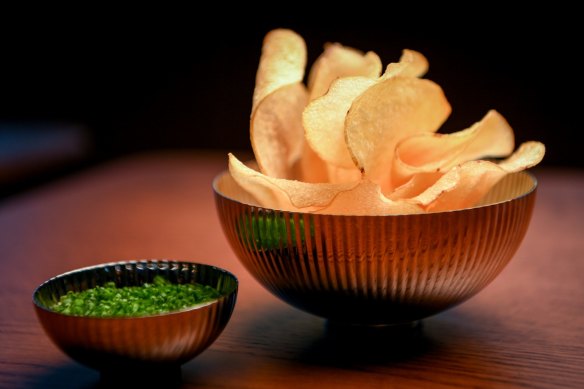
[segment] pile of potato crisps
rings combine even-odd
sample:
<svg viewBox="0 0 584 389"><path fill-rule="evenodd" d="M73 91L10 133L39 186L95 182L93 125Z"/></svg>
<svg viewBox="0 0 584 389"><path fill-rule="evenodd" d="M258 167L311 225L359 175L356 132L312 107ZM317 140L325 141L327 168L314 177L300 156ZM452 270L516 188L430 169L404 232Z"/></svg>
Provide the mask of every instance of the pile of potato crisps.
<svg viewBox="0 0 584 389"><path fill-rule="evenodd" d="M235 156L229 154L229 171L237 184L262 207L291 211L352 215L379 215L433 212L460 209L476 205L504 175L532 167L542 160L546 149L542 143L532 141L524 143L515 151L513 130L500 114L491 110L480 121L461 131L447 134L436 133L452 111L440 85L421 77L428 71L428 62L422 54L412 50L404 50L399 62L389 64L384 71L380 58L373 52L364 53L336 43L327 45L310 70L306 87L303 83L306 61L306 47L303 38L291 30L279 29L268 33L264 40L254 91L250 129L252 146L257 164L240 162Z"/></svg>

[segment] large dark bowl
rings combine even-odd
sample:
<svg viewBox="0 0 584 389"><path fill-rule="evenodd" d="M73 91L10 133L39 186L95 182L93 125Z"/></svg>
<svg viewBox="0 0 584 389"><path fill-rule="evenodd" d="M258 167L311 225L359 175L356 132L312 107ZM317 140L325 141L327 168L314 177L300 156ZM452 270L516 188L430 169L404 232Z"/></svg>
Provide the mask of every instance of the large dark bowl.
<svg viewBox="0 0 584 389"><path fill-rule="evenodd" d="M58 347L73 359L90 367L105 371L118 370L133 366L156 365L157 368L167 366L179 366L199 354L214 342L229 321L236 301L238 282L235 276L224 270L213 266L188 262L160 260L134 261L109 263L68 272L50 279L38 287L33 293L33 303L39 320L47 334ZM157 274L175 283L198 283L216 288L221 295L218 299L182 310L164 314L138 317L109 318L72 316L54 312L50 307L63 295L70 291L80 291L114 281L118 287L141 285L152 280Z"/></svg>
<svg viewBox="0 0 584 389"><path fill-rule="evenodd" d="M213 181L217 211L226 237L237 256L249 272L267 289L286 302L302 310L340 323L370 325L414 322L447 309L468 299L480 291L500 273L514 255L527 231L535 201L537 182L531 174L524 172L509 175L494 188L480 206L453 211L407 215L370 216L331 215L282 211L253 205L253 199L242 199L232 179L226 171Z"/></svg>

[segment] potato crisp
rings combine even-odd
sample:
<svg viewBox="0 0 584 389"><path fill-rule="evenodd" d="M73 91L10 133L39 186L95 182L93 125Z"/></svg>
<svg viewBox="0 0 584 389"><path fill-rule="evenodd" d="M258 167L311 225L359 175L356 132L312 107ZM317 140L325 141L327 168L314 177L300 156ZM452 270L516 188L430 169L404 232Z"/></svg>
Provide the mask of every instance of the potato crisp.
<svg viewBox="0 0 584 389"><path fill-rule="evenodd" d="M513 130L501 114L491 109L481 120L458 132L443 134L437 133L450 114L451 108L441 87L430 80L422 78L428 70L428 60L420 53L406 48L398 62L388 64L384 70L379 56L371 51L366 53L335 43L327 44L310 69L307 85L303 85L306 63L306 46L302 37L290 30L279 29L269 32L265 37L256 78L250 126L250 138L257 164L256 168L245 165L230 153L229 166L231 176L245 194L247 201L252 198L257 206L292 211L350 215L387 215L447 211L475 206L504 175L533 167L543 159L546 147L537 141L526 142L515 149Z"/></svg>

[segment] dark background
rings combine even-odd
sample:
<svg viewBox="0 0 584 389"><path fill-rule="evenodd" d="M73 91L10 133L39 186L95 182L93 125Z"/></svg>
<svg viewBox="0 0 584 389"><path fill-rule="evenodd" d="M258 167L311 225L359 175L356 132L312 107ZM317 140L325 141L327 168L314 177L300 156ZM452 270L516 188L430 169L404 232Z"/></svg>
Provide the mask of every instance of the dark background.
<svg viewBox="0 0 584 389"><path fill-rule="evenodd" d="M582 104L580 51L582 30L575 11L562 8L523 9L514 14L503 5L488 4L471 9L400 10L387 3L382 9L355 3L355 9L337 10L328 14L311 13L310 8L262 16L251 9L235 9L225 4L218 4L221 9L214 13L191 10L160 11L152 8L145 16L140 8L122 13L117 10L46 12L3 14L0 77L0 123L73 123L86 127L91 145L89 159L101 161L134 152L156 149L214 149L231 150L250 149L248 123L255 75L263 36L272 28L285 27L297 30L307 41L310 66L326 41L335 41L364 50L376 50L385 64L398 59L403 48L419 50L431 61L428 77L442 86L453 108L453 114L444 127L444 132L460 130L479 120L492 107L506 116L516 133L517 142L539 140L546 144L547 152L543 166L584 167L580 138ZM292 2L277 5L294 8Z"/></svg>

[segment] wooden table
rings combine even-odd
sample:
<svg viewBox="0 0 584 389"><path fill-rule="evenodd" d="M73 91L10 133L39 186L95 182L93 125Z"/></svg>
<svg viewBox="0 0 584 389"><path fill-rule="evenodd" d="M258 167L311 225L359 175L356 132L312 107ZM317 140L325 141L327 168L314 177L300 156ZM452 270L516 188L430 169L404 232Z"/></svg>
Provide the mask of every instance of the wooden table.
<svg viewBox="0 0 584 389"><path fill-rule="evenodd" d="M0 388L84 388L101 386L98 373L71 360L51 343L36 320L31 301L32 290L46 279L72 269L115 260L150 258L186 259L218 265L238 275L241 287L232 320L217 341L207 350L182 367L183 387L267 388L456 387L584 387L584 171L555 170L535 171L541 183L532 223L521 248L503 273L481 293L460 306L425 320L421 331L403 338L347 338L328 330L324 320L290 307L267 292L240 265L223 236L216 214L211 187L213 177L226 167L226 154L192 153L160 153L141 155L115 161L0 203L0 288L3 305L0 316Z"/></svg>

